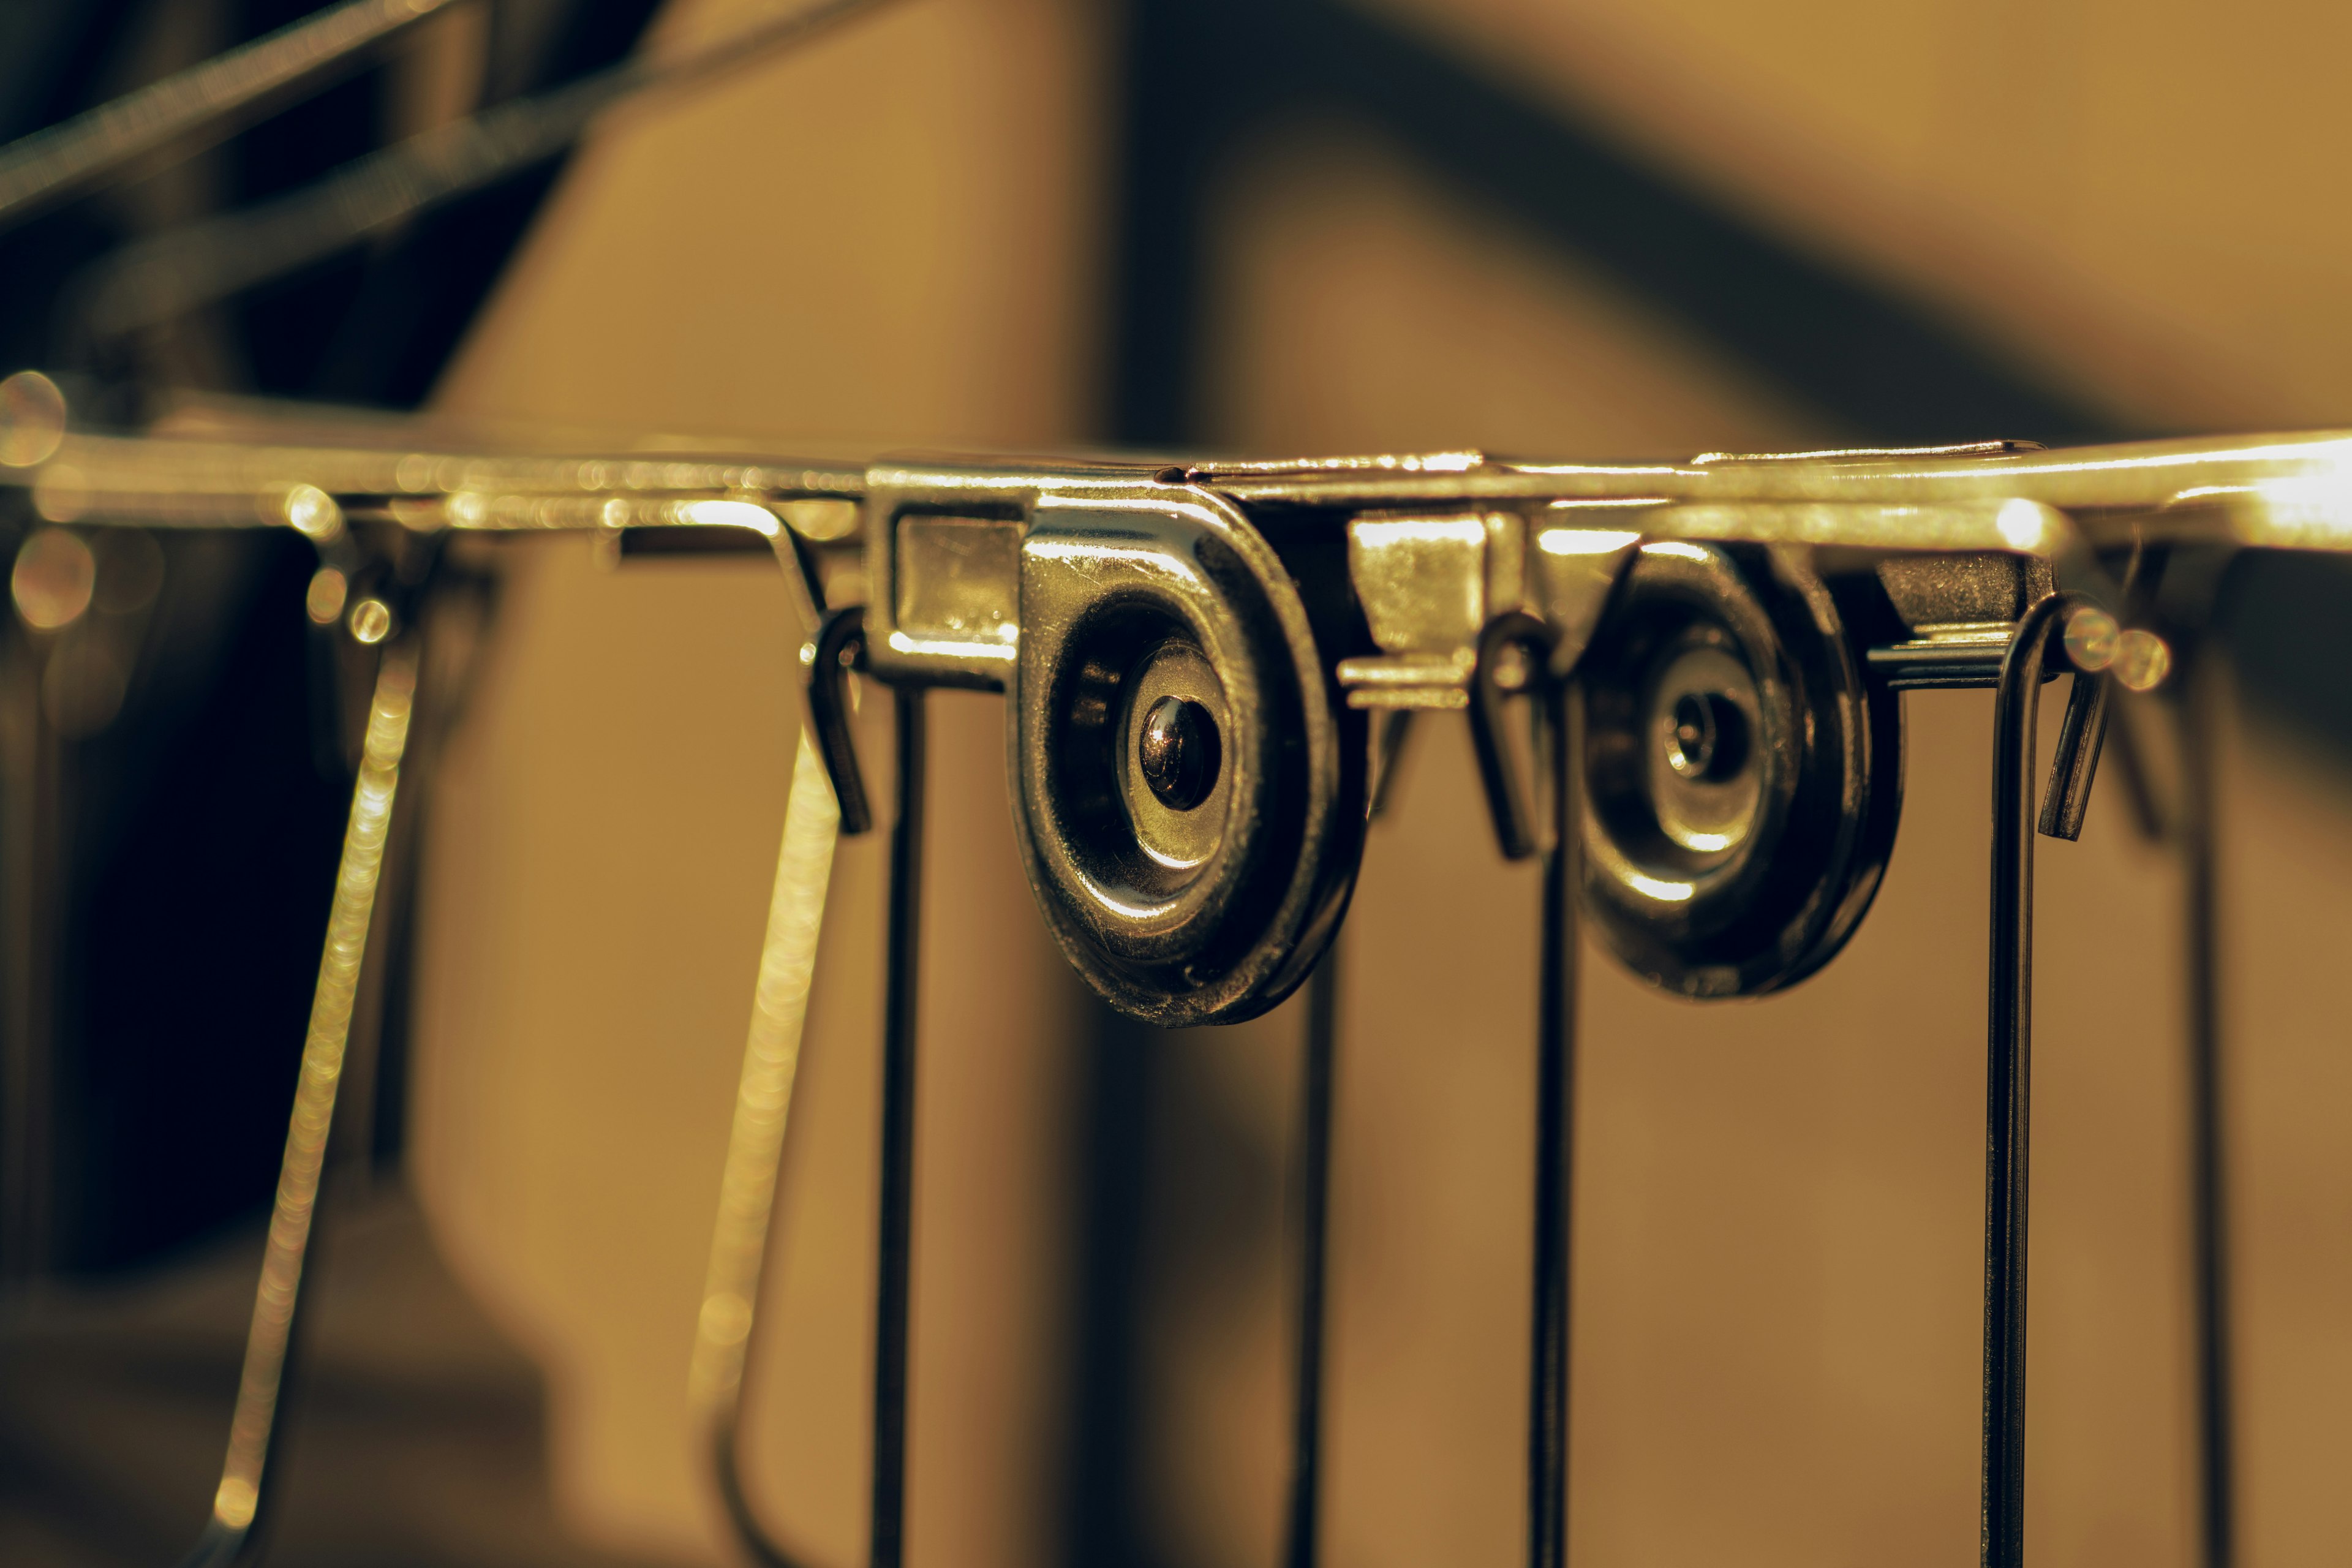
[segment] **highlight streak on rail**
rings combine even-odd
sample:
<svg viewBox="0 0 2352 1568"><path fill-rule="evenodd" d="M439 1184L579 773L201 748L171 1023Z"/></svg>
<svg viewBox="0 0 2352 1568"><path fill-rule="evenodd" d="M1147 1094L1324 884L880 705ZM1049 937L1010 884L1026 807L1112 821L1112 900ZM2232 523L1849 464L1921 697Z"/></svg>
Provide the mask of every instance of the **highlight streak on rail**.
<svg viewBox="0 0 2352 1568"><path fill-rule="evenodd" d="M412 711L416 677L416 644L407 639L387 652L378 675L360 773L355 786L224 1465L209 1522L191 1562L232 1561L257 1513L292 1335L306 1251L315 1218L320 1185Z"/></svg>

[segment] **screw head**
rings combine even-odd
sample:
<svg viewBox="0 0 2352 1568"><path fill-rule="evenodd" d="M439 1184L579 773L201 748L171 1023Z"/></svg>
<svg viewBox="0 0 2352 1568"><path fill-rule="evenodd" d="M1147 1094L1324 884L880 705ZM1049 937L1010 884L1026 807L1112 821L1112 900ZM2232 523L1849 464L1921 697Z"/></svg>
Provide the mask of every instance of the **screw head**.
<svg viewBox="0 0 2352 1568"><path fill-rule="evenodd" d="M1171 694L1161 698L1148 710L1137 749L1137 763L1146 784L1159 801L1175 811L1191 811L1206 799L1216 780L1219 742L1213 721L1202 704Z"/></svg>
<svg viewBox="0 0 2352 1568"><path fill-rule="evenodd" d="M1671 711L1672 726L1665 738L1665 762L1678 776L1696 781L1717 781L1737 773L1746 759L1746 721L1738 707L1720 693L1688 691L1677 698Z"/></svg>

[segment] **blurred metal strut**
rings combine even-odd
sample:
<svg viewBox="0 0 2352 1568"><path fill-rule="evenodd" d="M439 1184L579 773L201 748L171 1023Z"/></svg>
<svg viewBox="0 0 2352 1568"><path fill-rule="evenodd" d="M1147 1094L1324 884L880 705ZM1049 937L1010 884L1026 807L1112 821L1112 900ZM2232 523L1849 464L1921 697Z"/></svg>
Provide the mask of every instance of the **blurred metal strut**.
<svg viewBox="0 0 2352 1568"><path fill-rule="evenodd" d="M315 89L359 63L369 48L457 0L348 0L0 149L0 230L112 175L142 155L225 128L303 89Z"/></svg>
<svg viewBox="0 0 2352 1568"><path fill-rule="evenodd" d="M224 1465L210 1517L184 1568L223 1568L247 1556L261 1513L268 1461L282 1444L279 1402L298 1342L303 1268L320 1198L324 1162L392 817L400 767L409 736L417 671L417 639L411 634L387 649L377 676L362 763L354 791Z"/></svg>
<svg viewBox="0 0 2352 1568"><path fill-rule="evenodd" d="M736 1106L726 1154L719 1208L689 1376L690 1394L712 1456L723 1502L742 1542L765 1564L788 1563L758 1523L742 1484L738 1456L742 1380L761 1289L766 1247L800 1059L811 985L841 814L805 729L798 745Z"/></svg>

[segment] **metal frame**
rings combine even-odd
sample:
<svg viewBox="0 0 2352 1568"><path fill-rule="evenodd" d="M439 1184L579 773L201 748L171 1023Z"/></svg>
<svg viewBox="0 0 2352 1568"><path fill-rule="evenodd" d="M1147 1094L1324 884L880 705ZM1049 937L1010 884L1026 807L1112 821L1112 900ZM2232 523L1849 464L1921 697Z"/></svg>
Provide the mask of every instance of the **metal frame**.
<svg viewBox="0 0 2352 1568"><path fill-rule="evenodd" d="M901 574L946 572L958 613L1007 642L1018 636L1024 600L959 531L962 519L1019 532L1055 498L1117 497L1307 526L1334 546L1315 556L1316 588L1361 606L1375 653L1326 648L1330 694L1390 714L1381 784L1394 778L1406 719L1420 708L1468 710L1505 854L1542 856L1534 1333L1529 1363L1529 1562L1554 1568L1566 1558L1580 678L1577 660L1636 541L1738 541L1809 551L1857 570L1898 558L1981 579L1995 559L2044 563L2055 585L2000 629L1997 667L1981 626L1910 617L1908 642L1874 646L1932 682L1998 688L1992 965L1989 994L1985 1562L2021 1561L2032 838L2078 831L2111 706L2108 653L2079 668L2046 804L2036 801L2033 716L2052 637L2080 612L2114 616L2147 599L2117 587L2137 573L2142 551L2352 550L2352 438L2326 435L2060 451L1837 452L1770 458L1711 456L1679 465L1498 463L1472 453L1307 461L1242 468L878 464L866 468L748 458L572 457L306 446L294 439L190 442L58 431L41 458L7 476L52 515L69 504L84 524L295 527L325 543L385 529L442 533L583 531L631 550L738 541L785 565L806 625L810 731L803 736L698 1352L697 1394L738 1533L756 1557L791 1562L754 1521L734 1468L743 1371L835 823L853 832L866 816L840 683L854 663L895 689L898 807L893 829L878 1279L872 1561L901 1561L907 1313L912 1263L924 688L987 679L967 647L896 637L909 600ZM302 1253L414 671L404 636L388 646L223 1495L197 1561L226 1561L244 1547L260 1500L280 1371L294 1336ZM2172 827L2189 873L2203 1553L2227 1563L2234 1551L2209 727L2202 661L2191 661L2184 750L2189 784ZM1336 967L1321 970L1309 1012L1302 1149L1307 1163L1286 1561L1316 1559L1330 1105L1338 1047ZM1535 699L1539 822L1503 742L1504 654L1514 647L1518 691ZM827 585L861 563L874 596L818 624Z"/></svg>

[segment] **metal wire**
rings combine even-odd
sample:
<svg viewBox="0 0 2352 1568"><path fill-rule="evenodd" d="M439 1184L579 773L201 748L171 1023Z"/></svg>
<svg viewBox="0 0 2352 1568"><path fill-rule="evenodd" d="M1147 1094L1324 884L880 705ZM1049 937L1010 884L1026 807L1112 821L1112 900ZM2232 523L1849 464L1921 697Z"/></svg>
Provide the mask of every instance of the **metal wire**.
<svg viewBox="0 0 2352 1568"><path fill-rule="evenodd" d="M2040 600L2019 619L2001 665L1996 699L1990 897L1982 1452L1981 1550L1985 1568L2022 1568L2032 1005L2033 861L2036 834L2035 743L2042 674L2051 631L2063 615L2085 602L2080 595L2061 592Z"/></svg>
<svg viewBox="0 0 2352 1568"><path fill-rule="evenodd" d="M346 0L234 49L0 149L0 230L97 183L145 153L216 129L299 87L320 88L336 71L355 67L366 50L456 0Z"/></svg>
<svg viewBox="0 0 2352 1568"><path fill-rule="evenodd" d="M1542 918L1537 1051L1537 1102L1528 1479L1528 1568L1564 1568L1567 1557L1576 1052L1575 1045L1581 837L1582 702L1580 687L1564 681L1547 682L1542 737L1550 818L1541 848Z"/></svg>
<svg viewBox="0 0 2352 1568"><path fill-rule="evenodd" d="M751 1510L738 1465L741 1393L751 1330L757 1320L772 1215L798 1070L814 963L840 818L832 790L805 729L799 741L724 1173L689 1380L690 1394L713 1449L721 1494L740 1539L765 1564L787 1563Z"/></svg>
<svg viewBox="0 0 2352 1568"><path fill-rule="evenodd" d="M1318 1558L1320 1470L1327 1307L1328 1241L1338 1015L1342 968L1342 942L1335 937L1308 981L1301 1105L1302 1201L1297 1336L1294 1376L1293 1447L1284 1555L1287 1568L1313 1568Z"/></svg>
<svg viewBox="0 0 2352 1568"><path fill-rule="evenodd" d="M2209 658L2195 658L2182 674L2182 782L2179 847L2185 870L2186 1011L2190 1122L2190 1167L2201 1548L2206 1568L2231 1568L2236 1560L2235 1445L2221 1017L2218 911L2216 707L2222 671Z"/></svg>
<svg viewBox="0 0 2352 1568"><path fill-rule="evenodd" d="M333 175L278 199L203 220L127 245L93 265L80 281L79 321L90 342L102 344L299 269L454 197L488 186L565 151L603 112L635 94L692 83L806 40L881 0L821 0L735 30L725 37L667 57L637 56L541 94L511 101L425 132L349 164Z"/></svg>
<svg viewBox="0 0 2352 1568"><path fill-rule="evenodd" d="M926 760L925 692L921 687L894 688L897 742L898 812L891 840L883 1076L883 1106L872 1436L870 1568L898 1568L903 1557L908 1326L910 1298L921 877Z"/></svg>
<svg viewBox="0 0 2352 1568"><path fill-rule="evenodd" d="M296 1337L303 1268L317 1209L324 1162L413 708L417 662L415 641L410 637L387 650L377 678L362 766L356 783L226 1451L212 1513L184 1568L222 1568L246 1554L261 1508L267 1463L280 1445L279 1401Z"/></svg>

